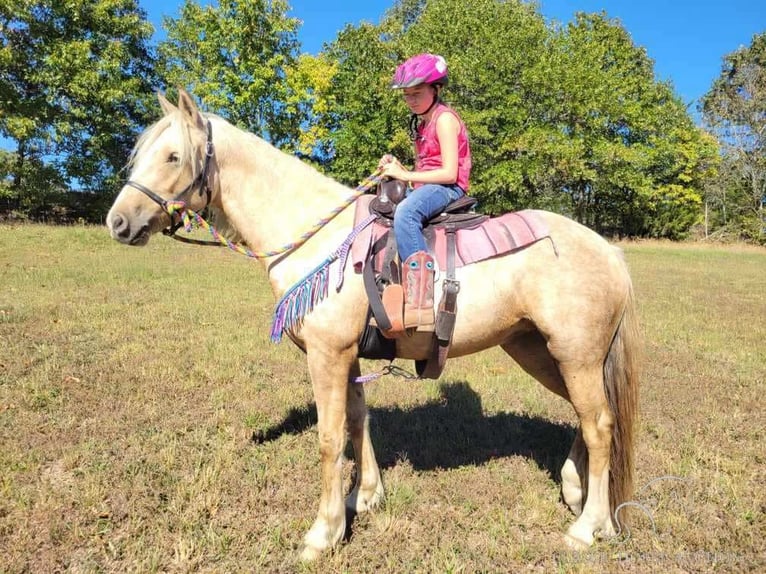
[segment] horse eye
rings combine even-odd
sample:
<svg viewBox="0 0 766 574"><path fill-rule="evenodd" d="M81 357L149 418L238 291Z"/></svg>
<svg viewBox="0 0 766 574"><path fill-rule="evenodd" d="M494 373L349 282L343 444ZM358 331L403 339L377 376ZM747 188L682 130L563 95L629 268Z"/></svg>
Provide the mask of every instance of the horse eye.
<svg viewBox="0 0 766 574"><path fill-rule="evenodd" d="M180 158L179 154L175 152L173 152L169 154L167 161L169 163L178 163Z"/></svg>

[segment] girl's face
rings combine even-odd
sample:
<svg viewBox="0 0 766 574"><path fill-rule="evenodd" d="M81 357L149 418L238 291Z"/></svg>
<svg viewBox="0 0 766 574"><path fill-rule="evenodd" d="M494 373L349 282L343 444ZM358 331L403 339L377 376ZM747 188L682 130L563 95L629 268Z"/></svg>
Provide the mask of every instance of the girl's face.
<svg viewBox="0 0 766 574"><path fill-rule="evenodd" d="M419 115L424 114L430 107L436 95L436 87L426 84L419 84L421 85L403 89L403 96L406 104L412 113Z"/></svg>

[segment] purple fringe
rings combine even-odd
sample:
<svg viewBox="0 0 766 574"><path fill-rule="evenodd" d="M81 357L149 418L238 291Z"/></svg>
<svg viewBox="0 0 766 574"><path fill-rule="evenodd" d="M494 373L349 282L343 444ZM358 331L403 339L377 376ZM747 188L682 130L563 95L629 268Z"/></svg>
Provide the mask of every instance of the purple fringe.
<svg viewBox="0 0 766 574"><path fill-rule="evenodd" d="M363 220L355 227L347 238L335 252L336 256L340 259L340 264L338 270L338 274L336 286L336 290L340 291L343 283L345 267L348 256L352 246L355 240L360 233L377 218L377 214L371 214Z"/></svg>
<svg viewBox="0 0 766 574"><path fill-rule="evenodd" d="M328 258L313 270L303 279L286 292L275 308L270 336L272 342L277 343L281 341L283 332L300 324L304 316L312 311L316 305L328 295L329 273L330 264L336 259L335 255Z"/></svg>
<svg viewBox="0 0 766 574"><path fill-rule="evenodd" d="M350 248L359 233L374 220L375 216L371 215L354 228L351 233L335 252L286 292L277 304L274 312L270 337L273 343L281 342L283 332L301 323L304 316L312 311L317 304L327 297L329 281L329 268L334 261L340 258L339 273L335 290L339 292L342 286L344 269Z"/></svg>

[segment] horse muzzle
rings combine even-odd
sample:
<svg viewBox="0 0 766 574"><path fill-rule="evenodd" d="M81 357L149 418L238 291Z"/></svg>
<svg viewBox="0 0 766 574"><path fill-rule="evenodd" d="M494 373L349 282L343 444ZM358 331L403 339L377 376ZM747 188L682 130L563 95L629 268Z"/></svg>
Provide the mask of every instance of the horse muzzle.
<svg viewBox="0 0 766 574"><path fill-rule="evenodd" d="M124 244L136 246L142 246L147 244L151 235L151 228L148 222L132 220L125 214L118 212L108 214L107 221L107 226L110 231L112 238Z"/></svg>

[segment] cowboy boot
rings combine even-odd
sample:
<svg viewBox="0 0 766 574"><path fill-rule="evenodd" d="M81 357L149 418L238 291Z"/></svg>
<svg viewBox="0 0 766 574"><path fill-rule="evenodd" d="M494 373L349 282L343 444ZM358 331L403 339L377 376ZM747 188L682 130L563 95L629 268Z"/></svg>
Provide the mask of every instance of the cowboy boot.
<svg viewBox="0 0 766 574"><path fill-rule="evenodd" d="M434 331L434 258L424 251L418 251L407 258L403 266L403 273L406 292L406 298L404 308L404 328L417 327L419 331Z"/></svg>

